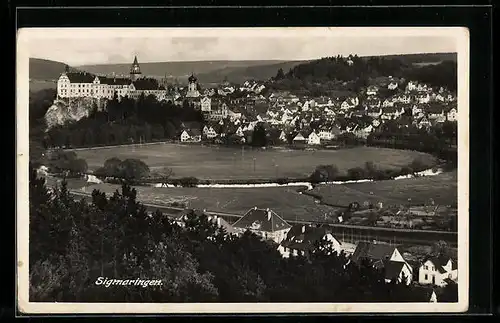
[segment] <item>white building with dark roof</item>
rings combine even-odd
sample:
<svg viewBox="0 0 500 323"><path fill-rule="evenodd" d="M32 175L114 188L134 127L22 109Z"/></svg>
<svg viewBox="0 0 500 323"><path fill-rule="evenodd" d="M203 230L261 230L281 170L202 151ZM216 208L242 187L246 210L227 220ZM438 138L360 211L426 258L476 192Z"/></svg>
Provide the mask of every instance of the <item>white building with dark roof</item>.
<svg viewBox="0 0 500 323"><path fill-rule="evenodd" d="M136 56L130 70L130 78L118 77L100 76L85 72L70 72L68 67L60 76L57 83L57 94L58 98L81 98L86 97L99 99L103 98L108 99L112 99L116 93L119 98L127 96L134 98L138 98L141 94L148 95L153 95L159 100L164 100L167 96L167 89L155 79L151 78L143 77Z"/></svg>
<svg viewBox="0 0 500 323"><path fill-rule="evenodd" d="M270 240L279 244L286 236L292 226L286 222L286 221L273 211L269 209L261 209L254 207L245 213L245 215L233 224L233 227L241 233L241 234L248 230L256 234L265 240Z"/></svg>

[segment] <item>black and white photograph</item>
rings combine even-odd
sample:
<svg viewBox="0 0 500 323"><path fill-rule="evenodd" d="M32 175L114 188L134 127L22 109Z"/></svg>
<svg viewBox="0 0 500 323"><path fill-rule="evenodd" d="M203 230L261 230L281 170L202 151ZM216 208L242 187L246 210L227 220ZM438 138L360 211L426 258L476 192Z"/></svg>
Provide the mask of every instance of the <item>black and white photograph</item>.
<svg viewBox="0 0 500 323"><path fill-rule="evenodd" d="M469 36L466 28L402 27L343 27L251 28L22 28L17 34L17 301L23 313L221 313L462 312L468 309L468 196L469 166L468 100Z"/></svg>

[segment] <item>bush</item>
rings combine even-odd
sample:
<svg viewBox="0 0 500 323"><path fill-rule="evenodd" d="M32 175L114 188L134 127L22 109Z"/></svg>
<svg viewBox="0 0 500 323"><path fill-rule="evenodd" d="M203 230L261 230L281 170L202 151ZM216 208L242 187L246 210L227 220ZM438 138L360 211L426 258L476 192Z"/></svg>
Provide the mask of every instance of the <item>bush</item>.
<svg viewBox="0 0 500 323"><path fill-rule="evenodd" d="M364 179L365 177L365 171L363 168L359 167L354 167L356 168L351 168L347 170L348 175L351 180L357 180Z"/></svg>
<svg viewBox="0 0 500 323"><path fill-rule="evenodd" d="M410 163L409 167L413 169L414 172L417 172L422 171L428 168L429 166L428 164L424 162L421 158L416 158Z"/></svg>
<svg viewBox="0 0 500 323"><path fill-rule="evenodd" d="M413 174L414 172L412 168L408 166L406 166L401 168L401 173L402 175Z"/></svg>
<svg viewBox="0 0 500 323"><path fill-rule="evenodd" d="M85 160L83 159L74 159L76 160L71 160L68 165L68 169L71 174L75 174L79 175L87 172L88 168L88 166Z"/></svg>
<svg viewBox="0 0 500 323"><path fill-rule="evenodd" d="M196 177L185 177L179 179L179 184L184 187L195 187L198 185L199 181Z"/></svg>
<svg viewBox="0 0 500 323"><path fill-rule="evenodd" d="M148 176L150 172L149 167L142 161L138 159L127 159L119 164L119 177L123 178L127 180L138 180Z"/></svg>
<svg viewBox="0 0 500 323"><path fill-rule="evenodd" d="M289 179L287 178L278 178L276 181L276 183L280 185L284 185L289 183Z"/></svg>
<svg viewBox="0 0 500 323"><path fill-rule="evenodd" d="M332 181L336 179L339 173L338 168L334 165L319 165L311 175L309 180L313 183L317 183L321 182Z"/></svg>

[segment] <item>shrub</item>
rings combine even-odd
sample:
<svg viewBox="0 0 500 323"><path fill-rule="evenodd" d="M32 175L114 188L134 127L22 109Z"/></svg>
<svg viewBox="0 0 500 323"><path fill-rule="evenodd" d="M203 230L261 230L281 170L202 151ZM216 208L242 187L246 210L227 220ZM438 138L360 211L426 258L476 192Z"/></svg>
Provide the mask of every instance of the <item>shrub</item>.
<svg viewBox="0 0 500 323"><path fill-rule="evenodd" d="M365 171L363 168L359 167L354 167L356 168L351 168L347 170L348 175L351 180L356 180L363 179L365 176Z"/></svg>
<svg viewBox="0 0 500 323"><path fill-rule="evenodd" d="M309 180L313 183L325 182L326 181L331 181L337 178L339 172L337 167L334 165L319 165L311 175Z"/></svg>
<svg viewBox="0 0 500 323"><path fill-rule="evenodd" d="M409 167L413 169L414 172L417 172L425 170L429 165L426 163L420 158L416 158L410 163Z"/></svg>
<svg viewBox="0 0 500 323"><path fill-rule="evenodd" d="M289 183L289 179L287 178L278 178L276 181L277 184L282 185L287 184Z"/></svg>
<svg viewBox="0 0 500 323"><path fill-rule="evenodd" d="M199 180L195 177L183 177L185 178L180 178L179 181L180 185L184 187L196 187L197 184L198 186Z"/></svg>
<svg viewBox="0 0 500 323"><path fill-rule="evenodd" d="M412 168L408 166L406 166L401 168L401 173L402 175L413 174L414 172Z"/></svg>

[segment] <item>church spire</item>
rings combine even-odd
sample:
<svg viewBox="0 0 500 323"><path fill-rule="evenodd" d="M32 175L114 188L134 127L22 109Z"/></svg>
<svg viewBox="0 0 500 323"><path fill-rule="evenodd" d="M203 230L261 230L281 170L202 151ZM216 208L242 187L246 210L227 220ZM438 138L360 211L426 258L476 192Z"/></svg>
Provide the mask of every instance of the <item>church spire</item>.
<svg viewBox="0 0 500 323"><path fill-rule="evenodd" d="M137 57L135 54L133 63L130 69L130 78L134 81L141 76L142 73L141 72L140 67L138 63Z"/></svg>

